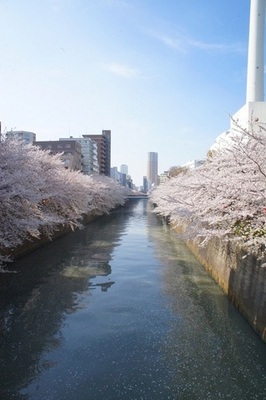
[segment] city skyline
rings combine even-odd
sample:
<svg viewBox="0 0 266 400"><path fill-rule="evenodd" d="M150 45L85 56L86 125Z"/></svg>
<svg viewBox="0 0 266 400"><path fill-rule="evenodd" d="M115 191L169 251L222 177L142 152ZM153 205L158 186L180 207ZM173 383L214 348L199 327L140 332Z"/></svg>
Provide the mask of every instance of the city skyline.
<svg viewBox="0 0 266 400"><path fill-rule="evenodd" d="M0 3L1 21L1 53L0 74L2 95L0 102L2 130L23 130L35 132L39 141L56 140L60 137L78 136L96 133L109 128L112 132L112 144L111 165L128 164L134 183L141 186L146 169L146 153L152 149L160 153L159 174L175 165L181 165L191 160L203 158L218 135L230 126L230 118L245 102L246 92L247 58L250 0L243 0L240 5L230 0L215 3L208 0L190 2L169 0L166 4L159 1L121 0L100 0L96 1L72 0L26 0L22 3L18 0L12 0Z"/></svg>

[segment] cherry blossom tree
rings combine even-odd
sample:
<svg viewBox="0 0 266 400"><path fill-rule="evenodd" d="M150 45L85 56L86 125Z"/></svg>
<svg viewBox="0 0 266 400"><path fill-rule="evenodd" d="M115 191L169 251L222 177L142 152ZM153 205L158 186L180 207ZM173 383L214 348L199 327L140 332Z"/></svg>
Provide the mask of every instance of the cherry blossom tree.
<svg viewBox="0 0 266 400"><path fill-rule="evenodd" d="M231 138L230 143L226 143L217 151L209 153L208 157L203 165L184 174L180 174L156 189L151 196L151 201L157 205L155 212L163 216L169 217L172 224L177 227L187 224L191 235L201 235L208 239L215 235L233 238L244 239L249 246L259 246L265 242L266 230L265 218L266 212L266 133L263 127L257 127L250 132L239 127Z"/></svg>
<svg viewBox="0 0 266 400"><path fill-rule="evenodd" d="M125 202L125 193L123 188L111 179L104 176L86 176L80 173L66 170L60 158L60 154L52 155L36 146L26 145L22 142L12 139L0 141L0 222L1 226L0 237L0 266L9 259L12 250L27 239L39 238L42 234L50 238L54 231L64 226L68 226L74 229L81 226L83 216L87 214L100 215L107 213L113 208Z"/></svg>

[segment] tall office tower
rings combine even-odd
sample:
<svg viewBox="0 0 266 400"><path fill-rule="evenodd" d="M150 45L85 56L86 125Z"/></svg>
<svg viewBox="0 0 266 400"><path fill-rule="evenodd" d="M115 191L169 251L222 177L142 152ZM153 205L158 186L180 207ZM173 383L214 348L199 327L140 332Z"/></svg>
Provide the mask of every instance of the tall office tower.
<svg viewBox="0 0 266 400"><path fill-rule="evenodd" d="M148 155L147 175L147 177L149 189L152 187L157 185L158 179L158 153L154 152L149 152Z"/></svg>
<svg viewBox="0 0 266 400"><path fill-rule="evenodd" d="M83 138L87 138L91 139L95 142L97 143L98 153L99 173L110 177L111 173L111 130L103 130L101 135L93 134L87 134L83 135L82 134Z"/></svg>
<svg viewBox="0 0 266 400"><path fill-rule="evenodd" d="M123 174L128 175L128 166L126 164L122 164L120 167L120 172Z"/></svg>

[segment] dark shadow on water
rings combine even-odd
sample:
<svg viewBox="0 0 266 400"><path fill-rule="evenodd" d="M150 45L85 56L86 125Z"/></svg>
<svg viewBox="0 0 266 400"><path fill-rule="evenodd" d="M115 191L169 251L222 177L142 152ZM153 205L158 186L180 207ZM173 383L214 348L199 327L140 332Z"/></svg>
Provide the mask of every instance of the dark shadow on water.
<svg viewBox="0 0 266 400"><path fill-rule="evenodd" d="M42 371L54 365L47 360L41 360L42 353L57 348L62 340L60 328L64 323L65 316L76 311L80 306L79 298L84 292L88 293L92 290L100 290L104 292L111 290L115 282L110 279L111 269L110 262L114 249L119 245L128 223L134 214L138 201L130 202L122 209L115 210L108 216L102 217L86 226L84 230L74 232L51 243L44 247L39 249L10 265L9 270L15 273L0 274L0 400L15 399L26 399L27 397L19 394L19 390L33 379ZM97 276L97 284L91 281Z"/></svg>

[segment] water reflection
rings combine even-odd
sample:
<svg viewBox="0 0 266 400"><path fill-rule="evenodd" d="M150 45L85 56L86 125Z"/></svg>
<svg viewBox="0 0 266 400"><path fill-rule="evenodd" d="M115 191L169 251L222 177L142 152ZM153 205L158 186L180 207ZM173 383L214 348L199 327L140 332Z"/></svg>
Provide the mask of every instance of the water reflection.
<svg viewBox="0 0 266 400"><path fill-rule="evenodd" d="M175 234L165 225L163 234L161 229L154 229L148 232L156 243L156 257L161 260L163 266L164 292L171 298L170 305L174 313L178 318L172 322L164 344L165 362L169 369L172 379L172 386L177 399L189 400L193 399L198 400L213 399L216 392L216 398L245 399L266 399L266 360L265 346L237 311L228 300L221 290L205 272L193 255L189 253L184 245L178 241Z"/></svg>
<svg viewBox="0 0 266 400"><path fill-rule="evenodd" d="M249 400L266 398L265 380L266 370L265 347L230 304L217 286L182 244L176 241L166 227L150 212L146 201L139 201L117 211L108 217L95 222L82 232L74 233L36 252L13 266L17 273L0 276L1 318L1 400L17 399L46 400L200 400L212 399Z"/></svg>
<svg viewBox="0 0 266 400"><path fill-rule="evenodd" d="M91 291L100 290L106 293L116 283L110 279L111 269L110 261L115 247L120 245L121 237L124 233L128 222L133 213L134 205L130 204L121 210L115 211L109 216L93 222L82 231L76 232L66 236L38 250L10 266L10 270L16 273L0 274L0 396L1 400L12 398L20 399L28 397L19 394L19 390L30 383L40 372L55 366L55 361L42 358L42 354L53 350L59 347L63 340L61 332L66 316L87 305L82 302L82 297L90 298Z"/></svg>

